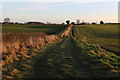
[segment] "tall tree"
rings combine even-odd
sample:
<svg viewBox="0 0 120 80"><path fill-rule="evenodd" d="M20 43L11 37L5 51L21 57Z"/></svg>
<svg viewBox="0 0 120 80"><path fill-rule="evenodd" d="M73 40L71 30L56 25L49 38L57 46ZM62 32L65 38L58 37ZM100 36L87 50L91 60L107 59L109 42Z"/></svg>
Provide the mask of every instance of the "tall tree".
<svg viewBox="0 0 120 80"><path fill-rule="evenodd" d="M70 20L67 20L66 23L69 24L70 22Z"/></svg>
<svg viewBox="0 0 120 80"><path fill-rule="evenodd" d="M100 21L100 24L104 24L104 22L102 21Z"/></svg>

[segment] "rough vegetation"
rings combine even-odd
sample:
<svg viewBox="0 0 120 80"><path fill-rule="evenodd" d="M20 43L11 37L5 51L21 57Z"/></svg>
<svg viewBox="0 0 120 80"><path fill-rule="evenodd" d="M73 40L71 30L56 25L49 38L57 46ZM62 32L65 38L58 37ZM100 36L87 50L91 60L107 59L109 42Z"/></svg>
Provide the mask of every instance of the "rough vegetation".
<svg viewBox="0 0 120 80"><path fill-rule="evenodd" d="M44 46L48 45L56 41L56 40L59 41L59 39L61 36L61 34L63 38L63 36L67 36L66 31L68 31L68 29L66 29L61 33L60 33L57 35L48 35L44 33L3 33L2 36L3 34L2 38L3 36L2 49L2 54L3 52L2 59L3 73L3 77L9 77L7 78L14 76L18 72L14 73L14 69L18 71L20 70L15 69L19 66L17 65L21 65L20 63L24 62L26 59L31 58L31 55L35 55L34 50L35 52L44 48ZM14 75L12 73L13 71Z"/></svg>

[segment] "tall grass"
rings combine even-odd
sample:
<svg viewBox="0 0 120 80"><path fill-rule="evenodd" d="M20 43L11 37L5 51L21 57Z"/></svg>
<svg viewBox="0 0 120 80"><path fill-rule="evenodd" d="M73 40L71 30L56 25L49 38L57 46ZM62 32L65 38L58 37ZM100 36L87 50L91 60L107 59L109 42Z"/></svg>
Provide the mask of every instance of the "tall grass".
<svg viewBox="0 0 120 80"><path fill-rule="evenodd" d="M26 60L30 58L40 51L42 50L40 49L44 49L44 46L48 46L46 45L51 44L59 40L61 37L68 36L69 30L71 30L66 28L63 32L57 35L48 35L44 33L2 33L2 40L3 38L2 45L2 62L3 70L2 68L3 73L3 77L5 78L9 78L18 77L17 73L19 73L19 70L17 69L20 65L25 63L25 59ZM68 26L72 27L69 25L68 25ZM62 35L64 36L61 36Z"/></svg>

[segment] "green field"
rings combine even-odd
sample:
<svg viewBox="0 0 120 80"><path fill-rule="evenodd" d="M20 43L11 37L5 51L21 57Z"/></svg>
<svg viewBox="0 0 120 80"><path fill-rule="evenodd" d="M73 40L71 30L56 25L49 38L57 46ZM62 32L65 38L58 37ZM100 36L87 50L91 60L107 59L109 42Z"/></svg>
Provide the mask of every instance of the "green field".
<svg viewBox="0 0 120 80"><path fill-rule="evenodd" d="M118 40L120 40L120 35L117 34L120 34L118 31L118 25L116 24L105 24L103 25L75 25L74 27L74 31L73 29L74 33L74 36L80 40L81 40L85 37L86 37L86 41L91 44L98 44L103 47L110 50L117 52L119 52L120 46L118 43Z"/></svg>
<svg viewBox="0 0 120 80"><path fill-rule="evenodd" d="M67 37L60 38L60 37L55 41L51 43L42 44L45 46L37 45L36 47L35 45L28 47L28 51L15 53L2 54L5 56L1 58L5 60L7 56L7 61L2 62L3 66L2 68L3 72L3 78L19 78L23 79L38 78L77 78L81 79L84 78L91 78L89 79L96 78L120 78L119 74L120 72L120 56L118 56L113 53L97 47L97 45L85 43L83 43L79 40L74 38L73 35L74 35L73 32L75 28L79 28L80 26L74 26L76 27L72 27L69 33L69 36ZM23 47L22 51L27 48ZM81 27L85 27L86 26L81 26ZM15 54L14 58L12 55L14 55ZM5 63L9 63L10 64L5 64Z"/></svg>
<svg viewBox="0 0 120 80"><path fill-rule="evenodd" d="M13 24L3 24L2 27L2 33L35 33L44 32L48 34L56 34L62 31L65 27L66 26L60 25L31 25L23 24L25 25Z"/></svg>

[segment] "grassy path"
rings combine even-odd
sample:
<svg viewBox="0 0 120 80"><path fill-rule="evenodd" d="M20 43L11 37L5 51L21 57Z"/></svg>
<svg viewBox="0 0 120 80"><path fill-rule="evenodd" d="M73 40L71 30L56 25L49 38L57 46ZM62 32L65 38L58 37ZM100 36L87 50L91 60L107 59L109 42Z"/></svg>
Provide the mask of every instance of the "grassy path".
<svg viewBox="0 0 120 80"><path fill-rule="evenodd" d="M37 57L33 58L32 62L32 66L29 70L25 76L25 78L88 78L91 76L85 71L84 70L79 61L78 62L78 58L79 58L77 54L81 52L81 51L70 38L66 38L61 42L59 43L55 46L53 46L49 48L43 52L43 55L38 55Z"/></svg>

